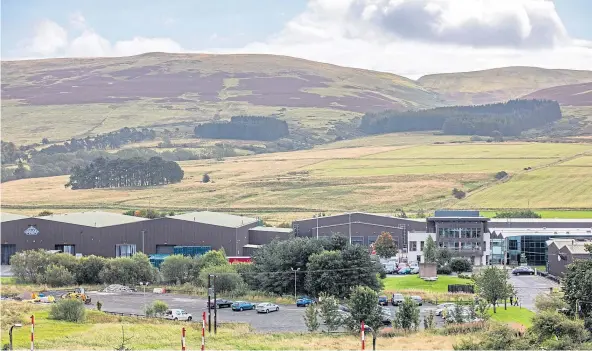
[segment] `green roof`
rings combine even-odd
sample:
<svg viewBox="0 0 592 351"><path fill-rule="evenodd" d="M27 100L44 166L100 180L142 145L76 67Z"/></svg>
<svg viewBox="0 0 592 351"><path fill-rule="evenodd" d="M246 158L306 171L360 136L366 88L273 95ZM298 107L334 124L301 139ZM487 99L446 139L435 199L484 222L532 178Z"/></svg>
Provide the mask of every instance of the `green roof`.
<svg viewBox="0 0 592 351"><path fill-rule="evenodd" d="M108 212L94 211L90 211L88 212L84 212L60 214L56 214L48 216L39 217L39 219L64 223L93 227L106 227L149 220L146 218L138 217Z"/></svg>
<svg viewBox="0 0 592 351"><path fill-rule="evenodd" d="M3 212L0 213L1 222L5 222L23 219L27 218L31 218L28 216L26 216L15 214Z"/></svg>
<svg viewBox="0 0 592 351"><path fill-rule="evenodd" d="M254 223L258 221L256 218L245 217L223 213L217 212L203 211L198 212L192 212L174 216L170 217L169 218L194 222L205 224L227 227L232 228L237 228Z"/></svg>

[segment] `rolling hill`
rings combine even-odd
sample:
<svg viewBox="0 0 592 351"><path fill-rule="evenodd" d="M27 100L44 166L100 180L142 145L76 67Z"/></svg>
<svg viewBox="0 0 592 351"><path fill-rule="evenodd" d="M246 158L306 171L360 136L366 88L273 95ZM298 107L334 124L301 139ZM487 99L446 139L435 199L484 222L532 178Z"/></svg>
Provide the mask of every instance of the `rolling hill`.
<svg viewBox="0 0 592 351"><path fill-rule="evenodd" d="M554 100L563 105L572 106L592 106L592 82L575 84L557 86L536 91L523 97L525 98Z"/></svg>
<svg viewBox="0 0 592 351"><path fill-rule="evenodd" d="M428 75L421 77L417 82L424 87L439 93L448 101L458 104L481 104L504 101L524 96L539 90L558 86L592 82L592 71L555 69L546 69L534 67L506 67L479 71Z"/></svg>
<svg viewBox="0 0 592 351"><path fill-rule="evenodd" d="M20 142L37 141L49 134L58 139L84 136L114 130L126 126L163 126L194 125L198 122L240 114L278 115L297 128L326 130L334 121L346 121L368 111L430 107L443 103L438 94L425 89L412 80L392 74L337 66L284 56L262 55L223 55L151 53L132 57L14 61L2 62L2 74L3 132L8 140Z"/></svg>

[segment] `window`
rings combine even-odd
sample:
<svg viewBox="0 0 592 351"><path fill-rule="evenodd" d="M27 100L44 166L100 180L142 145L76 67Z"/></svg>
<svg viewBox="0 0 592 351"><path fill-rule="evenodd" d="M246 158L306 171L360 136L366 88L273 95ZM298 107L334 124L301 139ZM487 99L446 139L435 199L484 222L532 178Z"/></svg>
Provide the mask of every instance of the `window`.
<svg viewBox="0 0 592 351"><path fill-rule="evenodd" d="M423 251L424 249L424 244L425 242L424 241L420 241L420 250Z"/></svg>
<svg viewBox="0 0 592 351"><path fill-rule="evenodd" d="M417 241L411 241L410 244L410 251L417 251Z"/></svg>
<svg viewBox="0 0 592 351"><path fill-rule="evenodd" d="M369 236L368 239L368 245L371 245L376 242L376 241L378 237L376 236Z"/></svg>
<svg viewBox="0 0 592 351"><path fill-rule="evenodd" d="M118 257L129 257L133 256L136 252L136 245L134 244L119 244L115 246L115 256Z"/></svg>
<svg viewBox="0 0 592 351"><path fill-rule="evenodd" d="M518 244L517 246L518 241L516 240L509 240L509 250L517 250L518 248Z"/></svg>
<svg viewBox="0 0 592 351"><path fill-rule="evenodd" d="M55 245L55 250L59 250L66 254L75 255L75 245Z"/></svg>
<svg viewBox="0 0 592 351"><path fill-rule="evenodd" d="M351 243L355 245L363 245L364 243L364 237L362 236L352 236L351 239Z"/></svg>

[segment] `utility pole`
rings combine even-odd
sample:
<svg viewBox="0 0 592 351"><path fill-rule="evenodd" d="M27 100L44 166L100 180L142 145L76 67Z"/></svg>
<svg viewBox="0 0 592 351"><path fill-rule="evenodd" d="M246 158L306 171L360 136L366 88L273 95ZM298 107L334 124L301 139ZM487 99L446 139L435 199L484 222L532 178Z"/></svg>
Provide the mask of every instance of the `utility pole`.
<svg viewBox="0 0 592 351"><path fill-rule="evenodd" d="M213 275L213 281L214 299L214 333L217 334L217 313L218 307L217 307L216 288L216 275Z"/></svg>
<svg viewBox="0 0 592 351"><path fill-rule="evenodd" d="M318 241L319 238L319 217L317 214L316 221L316 237Z"/></svg>
<svg viewBox="0 0 592 351"><path fill-rule="evenodd" d="M348 219L349 229L349 243L350 245L352 244L352 240L351 223L351 213L348 213L348 217L349 221Z"/></svg>
<svg viewBox="0 0 592 351"><path fill-rule="evenodd" d="M300 271L300 268L298 268L295 270L292 266L291 269L294 273L294 295L295 301L297 298L297 272Z"/></svg>
<svg viewBox="0 0 592 351"><path fill-rule="evenodd" d="M208 313L208 332L211 334L211 290L211 276L209 273L208 278L208 301L207 305Z"/></svg>

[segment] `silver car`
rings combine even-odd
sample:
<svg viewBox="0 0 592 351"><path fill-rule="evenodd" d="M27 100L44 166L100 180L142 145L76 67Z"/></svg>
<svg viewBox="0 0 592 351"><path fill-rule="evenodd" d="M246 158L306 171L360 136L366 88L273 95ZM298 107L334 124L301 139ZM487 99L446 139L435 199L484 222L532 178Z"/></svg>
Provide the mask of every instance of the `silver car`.
<svg viewBox="0 0 592 351"><path fill-rule="evenodd" d="M455 303L443 303L436 306L435 316L442 316L444 310L446 310L449 308L453 308L455 307Z"/></svg>
<svg viewBox="0 0 592 351"><path fill-rule="evenodd" d="M423 302L422 298L419 296L410 296L410 297L417 305L422 306Z"/></svg>
<svg viewBox="0 0 592 351"><path fill-rule="evenodd" d="M275 311L279 311L279 307L278 305L267 302L263 303L261 303L256 306L256 309L257 313L267 313Z"/></svg>

